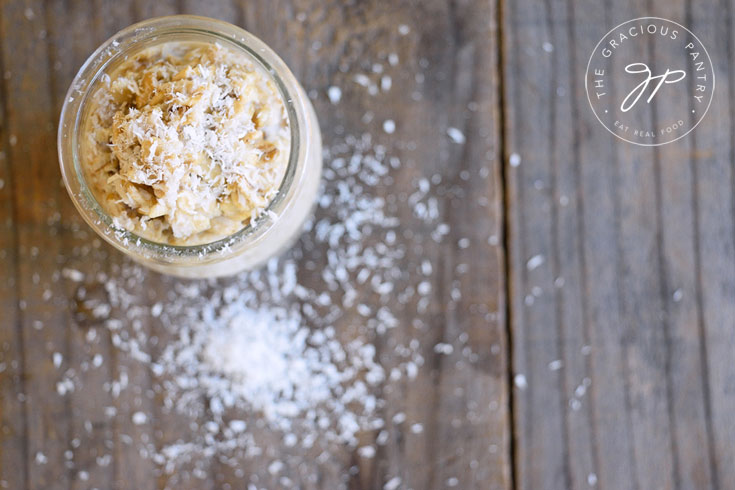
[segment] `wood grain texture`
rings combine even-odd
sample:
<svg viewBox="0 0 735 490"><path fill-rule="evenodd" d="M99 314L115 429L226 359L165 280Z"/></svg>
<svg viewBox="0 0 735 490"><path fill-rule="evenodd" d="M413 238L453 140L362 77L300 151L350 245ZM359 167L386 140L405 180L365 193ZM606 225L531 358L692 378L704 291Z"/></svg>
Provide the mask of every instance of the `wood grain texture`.
<svg viewBox="0 0 735 490"><path fill-rule="evenodd" d="M728 95L731 64L728 16L716 15L715 2L612 2L594 9L585 1L549 1L541 9L536 2L507 2L504 20L504 96L506 111L506 159L515 152L522 158L519 167L506 166L508 202L513 372L525 375L529 386L514 388L517 488L679 488L731 488L731 459L732 419L721 412L733 406L728 381L735 371L729 359L733 346L732 288L734 275L731 142ZM626 20L646 15L662 16L689 26L707 46L715 63L718 85L711 111L690 138L654 149L622 144L602 128L589 109L584 89L584 74L591 49L610 28ZM537 267L527 265L534 255L545 258ZM590 386L575 394L587 379Z"/></svg>
<svg viewBox="0 0 735 490"><path fill-rule="evenodd" d="M197 462L172 475L153 464L145 447L157 448L192 436L191 420L173 414L147 367L114 348L114 332L100 326L102 319L128 319L126 308L113 309L99 318L88 311L97 302L105 303L104 278L121 274L130 262L95 237L78 216L61 185L56 156L55 129L64 94L78 67L97 45L124 26L147 17L181 12L211 16L239 24L265 40L285 59L312 98L319 117L326 146L339 141L343 134L369 133L403 162L391 185L380 190L392 213L412 226L402 231L412 242L400 266L410 276L429 258L440 271L434 276L429 310L417 314L415 304L405 306L399 317L401 326L377 350L388 359L395 344L408 342L419 331L425 365L414 381L397 384L382 392L389 439L370 460L342 447L307 469L287 468L285 475L302 488L381 489L390 478L401 477L401 488L511 488L510 443L502 233L497 12L493 2L354 3L297 1L207 2L57 1L2 4L1 34L3 82L0 174L1 280L0 383L0 485L9 488L243 488L248 476L257 475L263 486L279 488L280 482L258 460ZM174 294L182 281L144 272L128 307L141 311L134 326L159 342L149 350L154 354L166 343L170 330L146 310ZM406 200L419 178L440 180L438 199L439 220L452 224L450 234L439 242L429 238L436 224L418 222ZM386 65L391 52L400 58L389 92L374 98L352 80L354 73L371 73L375 62ZM284 457L301 456L273 433L268 451ZM336 326L349 339L351 324L363 320L347 312ZM332 84L344 88L340 105L330 104L325 91ZM468 140L461 146L446 136L449 127L459 128ZM434 352L433 345L440 342L456 345L452 356ZM400 411L423 432L390 420ZM384 134L381 123L388 118L396 121L396 135ZM306 266L299 281L319 285ZM149 415L144 424L133 424L132 417L139 410ZM373 444L378 432L360 434L362 444ZM65 377L74 377L73 391L63 393ZM304 265L325 254L315 252L302 258ZM462 347L473 354L473 362L464 361ZM397 32L401 23L409 27L408 35ZM359 293L369 301L370 290Z"/></svg>
<svg viewBox="0 0 735 490"><path fill-rule="evenodd" d="M701 358L705 395L709 395L704 408L708 425L708 452L710 456L712 486L719 488L735 487L735 468L730 462L735 460L735 419L731 416L735 408L735 366L731 360L735 339L735 204L735 170L733 166L735 151L732 135L733 115L733 63L730 54L734 44L732 30L734 9L732 3L717 4L717 9L724 9L720 15L714 8L715 2L706 2L701 7L688 5L687 14L696 32L705 31L709 49L715 66L718 88L707 118L702 122L692 141L693 148L691 167L692 175L693 227L697 286L688 292L696 298L701 347Z"/></svg>
<svg viewBox="0 0 735 490"><path fill-rule="evenodd" d="M735 64L734 1L715 0L594 3L590 0L351 2L301 0L243 1L54 0L0 3L0 311L0 488L240 489L253 475L264 488L280 488L284 476L303 489L380 489L393 477L401 478L400 488L523 489L735 489L735 242L735 149L732 138ZM151 450L191 438L203 420L186 417L167 406L165 384L155 383L149 367L114 347L115 334L100 323L111 318L127 322L134 308L134 328L157 341L146 347L155 358L173 334L150 307L175 299L186 282L130 268L130 261L97 239L79 217L61 185L56 156L55 129L66 88L84 59L105 39L136 20L177 13L208 15L241 25L275 48L303 84L317 110L327 148L349 134L368 133L402 162L389 185L377 190L391 214L400 217L407 246L396 284L417 273L425 259L433 263L430 303L420 312L415 302L395 306L400 326L375 344L390 369L394 347L419 337L425 363L413 380L383 386L386 445L376 445L377 430L359 433L360 444L376 446L375 458L364 458L345 446L322 455L285 445L280 434L263 431L268 453L288 463L278 476L269 473L265 459L208 458L169 472L151 461ZM591 49L612 26L641 15L659 15L689 26L709 48L718 79L711 111L695 131L678 142L655 149L625 145L604 130L589 109L584 88L584 72ZM420 179L430 179L440 221L451 225L449 235L439 241L431 239L436 223L418 221L407 199ZM104 278L132 273L138 285L124 304L97 318L89 308L108 301ZM298 254L300 283L318 289L325 251L304 237ZM358 72L379 81L374 64L387 68L390 53L401 61L391 70L392 88L376 97L353 80ZM335 326L343 340L354 339L361 316L348 308ZM325 93L333 85L343 89L340 104L332 104ZM467 141L459 145L446 135L449 127L460 129ZM450 355L434 352L437 342L454 346ZM358 293L366 304L375 299L368 285ZM232 283L225 278L208 284L213 291ZM396 134L385 134L382 123L393 119ZM148 414L145 423L132 423L138 411ZM236 412L227 416L245 419L255 414ZM289 461L313 461L303 468ZM401 412L408 422L392 421Z"/></svg>
<svg viewBox="0 0 735 490"><path fill-rule="evenodd" d="M24 391L15 395L22 400L24 420L16 425L25 429L23 476L26 488L70 487L71 476L60 463L68 444L71 421L69 406L66 400L58 395L56 388L59 373L53 364L52 357L55 352L66 354L68 317L64 306L54 301L65 296L59 273L58 259L63 247L52 235L59 232L57 214L62 190L59 186L59 171L48 163L54 161L54 115L49 85L50 75L48 44L42 34L45 27L43 2L30 2L26 4L2 4L2 14L4 87L9 147L8 152L12 174L10 181L13 187L17 222L17 259L18 325L22 351L17 354L23 367ZM29 59L40 60L36 63L27 63ZM17 472L16 468L10 467L7 472Z"/></svg>

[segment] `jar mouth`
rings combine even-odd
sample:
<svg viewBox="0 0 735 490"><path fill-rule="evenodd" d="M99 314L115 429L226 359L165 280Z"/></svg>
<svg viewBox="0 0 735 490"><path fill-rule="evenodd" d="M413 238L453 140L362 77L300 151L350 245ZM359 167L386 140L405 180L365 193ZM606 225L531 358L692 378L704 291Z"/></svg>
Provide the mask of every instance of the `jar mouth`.
<svg viewBox="0 0 735 490"><path fill-rule="evenodd" d="M295 79L282 60L265 44L247 31L226 22L204 17L185 15L177 15L150 19L130 26L120 31L106 41L88 58L75 77L69 89L62 109L58 135L58 146L63 178L75 204L87 222L94 218L87 213L77 198L84 199L86 207L110 230L102 236L117 247L133 244L144 251L170 257L203 257L229 250L245 238L267 230L287 204L285 200L295 181L300 152L300 130L295 97L284 78ZM141 49L167 43L182 41L218 43L228 48L242 52L271 77L283 102L289 124L290 142L287 166L277 192L257 218L247 223L235 233L211 242L192 245L179 245L156 242L116 225L89 188L81 165L79 137L88 102L101 78L110 66ZM68 175L64 165L64 146L70 144L74 176ZM79 195L75 196L69 184L69 178L74 178L79 185Z"/></svg>

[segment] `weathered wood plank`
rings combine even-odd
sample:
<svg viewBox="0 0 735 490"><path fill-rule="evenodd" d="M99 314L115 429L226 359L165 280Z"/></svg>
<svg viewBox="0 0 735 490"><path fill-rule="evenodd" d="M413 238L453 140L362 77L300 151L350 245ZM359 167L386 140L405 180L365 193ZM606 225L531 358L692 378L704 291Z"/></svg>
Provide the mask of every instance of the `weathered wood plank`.
<svg viewBox="0 0 735 490"><path fill-rule="evenodd" d="M446 109L434 108L436 114L447 114L437 131L451 136L444 142L447 155L438 162L445 181L451 182L458 192L446 203L444 220L453 225L453 231L437 253L437 262L445 267L445 274L434 285L442 295L440 301L447 304L441 341L454 346L454 355L445 356L439 368L438 409L435 416L437 465L431 484L434 488L443 488L454 483L460 488L502 489L510 486L510 434L509 430L507 356L504 253L499 246L504 211L501 207L503 198L500 179L500 140L498 52L498 12L492 3L459 2L448 6L448 39L451 49L443 60L434 61L436 79L450 86ZM459 129L468 139L463 145L452 136L451 128ZM475 360L466 361L466 347L479 357ZM450 246L454 248L454 256L445 256ZM461 292L460 300L453 297L456 290Z"/></svg>
<svg viewBox="0 0 735 490"><path fill-rule="evenodd" d="M158 421L155 415L150 368L126 353L110 348L105 357L105 364L109 365L109 377L107 387L113 399L115 414L113 418L114 443L112 456L113 484L120 489L157 489L157 468L153 462L150 448L155 447L155 433ZM143 19L135 16L143 8L141 3L130 0L99 0L94 4L95 38L86 48L88 56L102 42L130 24ZM146 280L141 281L141 288L131 291L131 307L148 308L153 302L148 293L158 289L154 278L149 284ZM131 320L127 307L111 311L110 317L127 324L135 321L134 330L141 329L147 336L151 333L150 315L142 320ZM109 257L106 271L111 277L120 274L120 269L130 265L131 261L104 244ZM108 345L113 345L115 333L100 328L101 343ZM134 417L139 412L146 414L145 422L134 421ZM100 289L104 287L97 283L94 287ZM163 4L156 9L164 8Z"/></svg>
<svg viewBox="0 0 735 490"><path fill-rule="evenodd" d="M59 265L68 271L63 280L65 302L63 306L68 318L66 325L67 342L66 351L58 360L60 372L64 373L56 390L64 395L70 407L70 427L63 460L56 462L59 471L69 473L72 479L70 488L103 487L113 481L114 472L113 449L113 415L108 411L114 407L109 388L104 390L111 377L111 368L108 357L110 347L109 340L83 327L89 319L81 317L82 305L92 305L98 292L93 290L91 278L106 269L107 248L102 246L100 240L95 240L66 195L61 195L59 205L61 234L57 239L61 244ZM69 85L78 68L98 43L97 32L89 27L89 2L67 2L55 1L46 3L46 25L50 74L51 113L58 118Z"/></svg>
<svg viewBox="0 0 735 490"><path fill-rule="evenodd" d="M58 166L53 165L55 158L54 118L49 87L48 49L45 39L45 8L43 2L30 2L23 4L2 4L3 55L4 71L7 75L6 90L7 131L10 144L8 155L12 167L18 238L17 260L18 274L17 288L21 307L20 325L24 351L25 409L27 428L26 454L27 488L69 487L72 475L61 469L70 429L70 408L66 400L57 393L56 384L61 374L54 364L53 353L67 354L67 319L62 285L59 281L58 256L63 248L53 232L59 230L55 224L60 194ZM31 64L27 60L39 60Z"/></svg>
<svg viewBox="0 0 735 490"><path fill-rule="evenodd" d="M719 3L716 8L713 2L705 2L701 5L689 5L687 12L694 32L701 37L709 51L715 66L717 89L709 111L692 138L692 183L697 287L694 291L698 304L698 332L702 346L703 377L701 381L705 395L709 395L709 405L705 407L705 413L709 418L709 448L712 459L712 486L716 488L729 488L735 486L735 468L731 463L735 458L735 419L731 416L735 409L735 365L732 361L735 344L735 227L735 170L733 166L735 147L733 140L733 94L735 90L732 79L735 67L730 53L735 45L732 29L735 6L729 1L724 11Z"/></svg>
<svg viewBox="0 0 735 490"><path fill-rule="evenodd" d="M669 396L668 416L670 420L675 476L680 488L717 488L716 476L713 471L714 455L711 450L711 419L707 408L710 402L708 388L709 379L702 353L704 341L699 323L701 312L697 297L696 219L694 215L697 206L693 190L695 183L692 165L697 165L693 148L704 129L697 129L691 136L670 145L665 145L657 149L656 160L658 179L657 185L660 226L659 233L660 246L662 311L665 328L666 362ZM711 16L702 28L692 22L690 14L692 6L679 1L671 5L665 16L680 20L697 34L709 49L719 50L718 45L724 45L724 39L718 39L712 35L717 30L710 27L716 23ZM717 72L718 82L726 78ZM712 7L702 4L699 8L708 9Z"/></svg>
<svg viewBox="0 0 735 490"><path fill-rule="evenodd" d="M666 326L662 313L661 254L659 237L661 220L658 215L656 154L654 148L641 148L615 144L611 162L615 168L615 194L618 218L615 228L619 260L617 273L620 290L624 356L623 365L627 371L629 406L633 439L633 454L635 473L630 481L638 488L674 488L676 478L673 451L672 429L668 399L667 357ZM622 2L616 6L632 18L645 16L649 11L637 2ZM653 44L653 40L647 37L647 42L635 44L638 51L635 55L643 57ZM654 123L653 116L648 119L633 119L635 127L650 127ZM624 74L626 60L618 58L611 69ZM667 2L667 15L675 15L676 2ZM686 165L686 160L682 159L669 164Z"/></svg>
<svg viewBox="0 0 735 490"><path fill-rule="evenodd" d="M618 220L614 171L606 156L612 153L617 140L612 139L589 113L583 81L583 67L597 39L613 25L609 10L591 12L578 8L575 3L569 22L574 50L569 70L577 77L574 93L570 97L578 124L575 134L577 138L585 137L585 144L575 143L575 169L576 195L569 201L577 203L575 211L579 225L579 234L576 239L580 244L579 260L582 270L582 312L585 325L583 329L589 342L587 352L589 357L585 375L590 381L586 399L579 400L589 407L593 458L587 482L596 478L606 488L630 488L631 482L621 475L633 475L635 465L632 454L632 433L628 405L627 382L628 371L624 364L625 356L621 304L617 274L619 258L616 245L618 239L614 224ZM583 487L585 480L576 483L578 487Z"/></svg>
<svg viewBox="0 0 735 490"><path fill-rule="evenodd" d="M395 186L382 191L390 202L391 193L400 197L396 211L403 222L412 223L412 209L404 203L401 190L413 189L420 178L440 177L443 185L462 196L440 197L441 221L452 222L452 231L441 245L425 239L418 248L409 250L404 260L406 271L417 271L425 259L443 272L434 278L429 319L407 306L396 338L379 347L379 355L386 356L393 342L407 344L412 335L409 325L418 323L427 332L422 336L423 354L431 368L421 369L416 379L382 393L386 400L384 415L390 437L372 460L345 454L324 470L316 489L338 485L341 474L352 463L360 470L350 481L350 488L379 488L397 476L407 488L443 488L448 481L462 488L506 488L509 484L507 405L505 395L505 373L501 254L497 247L501 212L497 160L493 160L498 148L497 90L494 25L483 20L493 18L492 7L463 4L453 8L440 2L423 3L419 8L373 4L335 6L325 9L305 4L244 2L244 27L265 40L286 60L313 98L327 146L339 138L340 133L357 134L369 128L377 141L387 146L404 163L395 175ZM351 80L356 73L369 73L377 61L392 75L392 89L376 98ZM469 340L467 346L481 357L474 367L461 363L463 333ZM448 126L460 128L467 137L467 144L458 146L445 136ZM330 84L343 88L340 104L332 105L324 95ZM454 343L455 355L447 357L431 351L436 342ZM397 137L392 138L380 133L384 119L395 120ZM348 331L352 321L362 322L358 315L346 315L335 328ZM385 61L391 53L399 60L399 72ZM468 295L457 301L451 299L455 288ZM362 444L372 443L377 433L363 435ZM471 245L465 250L455 246L464 237ZM427 236L429 228L410 230L418 236ZM397 414L405 414L406 422L391 422ZM372 114L373 123L365 127L364 114ZM398 31L398 25L406 24L408 33L402 36ZM465 275L456 275L469 264L474 264ZM410 141L415 150L394 142ZM423 430L418 434L410 430L413 423Z"/></svg>
<svg viewBox="0 0 735 490"><path fill-rule="evenodd" d="M2 123L0 130L0 209L0 290L0 381L0 488L25 488L27 475L26 424L24 409L25 385L23 337L21 329L19 304L20 296L17 289L18 279L18 229L16 221L14 173L8 155L10 148L6 102L8 95L5 78L3 75L0 99L0 116Z"/></svg>
<svg viewBox="0 0 735 490"><path fill-rule="evenodd" d="M579 219L578 172L575 141L578 136L576 128L570 125L552 123L553 128L550 132L553 141L548 185L549 189L552 227L553 256L549 258L552 266L552 284L546 283L555 299L560 351L563 362L562 370L561 401L565 407L566 472L572 488L584 487L596 464L593 443L590 403L585 396L589 383L589 358L585 354L589 344L589 336L585 323L586 307L584 299L584 265L580 257L581 245L579 238L581 226ZM573 58L571 56L566 60L552 66L553 80L547 93L561 101L552 108L556 120L571 120L576 117L577 106L571 99L580 83L574 71L569 69ZM549 25L549 31L554 52L569 53L574 49L575 44L570 27L572 20L569 5L551 3L547 8L556 20Z"/></svg>
<svg viewBox="0 0 735 490"><path fill-rule="evenodd" d="M511 289L511 330L513 334L513 361L517 388L514 406L516 430L516 484L521 488L563 488L571 486L566 469L564 415L566 408L561 390L561 372L549 370L550 363L561 359L558 322L552 298L554 278L550 260L551 244L551 208L547 193L533 187L536 181L548 186L551 172L549 155L554 153L552 130L554 126L552 106L546 102L553 99L554 82L538 86L538 80L549 75L555 61L541 50L542 43L549 41L548 20L549 11L532 2L515 2L505 5L504 39L505 89L507 162L512 157L515 165L519 154L523 160L519 167L506 167L507 193L510 207L508 217L509 268ZM536 73L522 73L520 68L529 64L535 67ZM534 118L522 116L536 113ZM544 385L547 389L533 389ZM513 203L523 203L518 208ZM523 390L527 382L529 389Z"/></svg>
<svg viewBox="0 0 735 490"><path fill-rule="evenodd" d="M520 155L507 171L510 234L509 241L514 371L525 376L529 386L519 383L515 392L518 488L583 488L596 483L605 488L713 488L718 482L719 461L730 459L722 442L711 452L710 401L721 396L711 407L730 404L723 390L710 398L707 371L716 368L722 384L732 369L721 345L734 345L720 325L729 325L724 297L732 281L731 222L702 225L714 216L731 216L728 147L712 127L728 128L726 114L709 115L695 133L682 141L653 150L626 145L605 132L589 110L584 90L584 73L589 54L599 39L613 26L629 18L657 14L692 26L712 52L730 42L712 33L726 32L714 17L699 14L698 23L688 17L693 5L653 3L646 11L630 1L591 10L587 2L547 2L543 10L529 2L508 2L505 20L505 104L507 116L507 155ZM699 154L709 157L708 173L721 161L717 187L711 174L702 185ZM703 343L711 321L717 327L718 347ZM702 296L711 299L698 306L697 288L704 270L713 280L702 284ZM549 368L560 367L563 384L549 378ZM701 252L704 228L713 251ZM545 365L558 354L562 363ZM702 199L714 208L702 211ZM719 420L726 433L730 422ZM714 361L710 349L719 349Z"/></svg>

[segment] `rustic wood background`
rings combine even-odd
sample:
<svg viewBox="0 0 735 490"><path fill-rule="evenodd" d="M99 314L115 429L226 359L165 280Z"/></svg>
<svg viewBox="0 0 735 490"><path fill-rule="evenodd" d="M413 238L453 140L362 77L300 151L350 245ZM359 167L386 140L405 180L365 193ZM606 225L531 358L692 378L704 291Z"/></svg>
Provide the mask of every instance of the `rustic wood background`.
<svg viewBox="0 0 735 490"><path fill-rule="evenodd" d="M416 147L397 146L404 162L389 192L397 193L416 176L438 173L466 189L461 200L444 196L440 211L452 227L450 238L427 252L451 272L460 261L473 264L461 280L464 298L450 309L448 284L434 284L432 343L467 331L472 349L482 357L479 368L459 371L435 358L427 342L427 369L390 400L426 426L422 434L400 433L368 463L346 452L335 454L317 482L299 482L302 488L337 488L351 465L361 470L347 480L349 489L381 489L391 475L401 475L404 489L446 488L448 476L457 476L460 489L735 489L735 148L733 144L733 1L613 0L418 1L414 2L281 0L273 1L30 1L0 2L0 183L0 488L81 488L240 488L231 468L212 464L205 478L172 481L119 436L165 441L186 433L169 417L138 427L129 420L136 409L156 413L157 398L146 396L151 374L123 356L110 356L109 337L90 346L73 313L75 286L59 277L66 265L86 273L111 270L126 260L89 234L60 184L54 137L63 96L78 67L101 41L133 22L158 15L190 12L228 20L254 33L279 52L314 98L327 145L338 127L361 132L361 116L369 108L377 121L393 118L400 129L393 137L415 142ZM661 15L690 27L708 47L718 77L714 103L701 125L688 137L655 150L619 143L597 123L587 104L583 79L589 53L603 34L622 21L645 15ZM363 91L345 90L337 110L326 98L327 86L344 86L364 60L397 52L402 72L388 94L373 99ZM55 390L59 375L50 354L59 350L71 361L95 354L106 354L105 369L84 372L82 389L62 397ZM148 273L138 302L150 305L177 281ZM123 368L138 389L114 398L101 387ZM450 145L445 134L449 126L460 128L468 138L464 146ZM450 423L473 402L473 422L456 427ZM488 167L487 179L460 180L460 171L476 172ZM73 439L80 439L71 470L63 462ZM421 100L411 98L417 75L424 74ZM96 457L111 452L112 464L97 465ZM527 261L538 254L545 260L531 271ZM461 236L472 239L469 249L455 246ZM105 405L118 408L113 420L103 414ZM511 154L520 155L520 166L508 165ZM411 27L404 37L396 32L400 23ZM36 453L46 454L47 464L37 464ZM408 327L413 314L408 310L401 319ZM477 304L495 315L478 315Z"/></svg>

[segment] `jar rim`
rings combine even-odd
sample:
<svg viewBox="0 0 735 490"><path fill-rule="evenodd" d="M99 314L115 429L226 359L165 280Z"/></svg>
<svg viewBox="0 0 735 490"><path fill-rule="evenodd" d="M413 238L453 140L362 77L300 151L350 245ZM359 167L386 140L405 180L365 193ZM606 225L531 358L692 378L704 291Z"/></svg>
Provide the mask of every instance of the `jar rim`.
<svg viewBox="0 0 735 490"><path fill-rule="evenodd" d="M124 28L100 45L81 67L70 86L62 108L58 133L58 151L63 180L73 202L87 223L105 239L118 249L129 252L132 243L142 254L159 256L169 262L177 258L206 257L225 253L243 242L245 238L264 233L274 224L273 213L288 204L285 200L293 186L298 184L297 168L299 164L302 132L300 126L304 109L299 102L296 79L278 55L261 40L238 26L212 18L188 15L174 15L149 19ZM95 86L109 65L135 50L167 42L168 38L188 34L210 39L215 42L222 42L244 53L272 78L282 99L289 120L290 146L287 167L276 194L270 201L261 215L232 234L214 241L195 245L175 245L153 241L114 224L110 216L89 189L81 167L78 141L85 105ZM78 193L72 190L72 177L79 186ZM66 168L65 159L71 159L71 168ZM106 226L107 230L99 230L100 221Z"/></svg>

